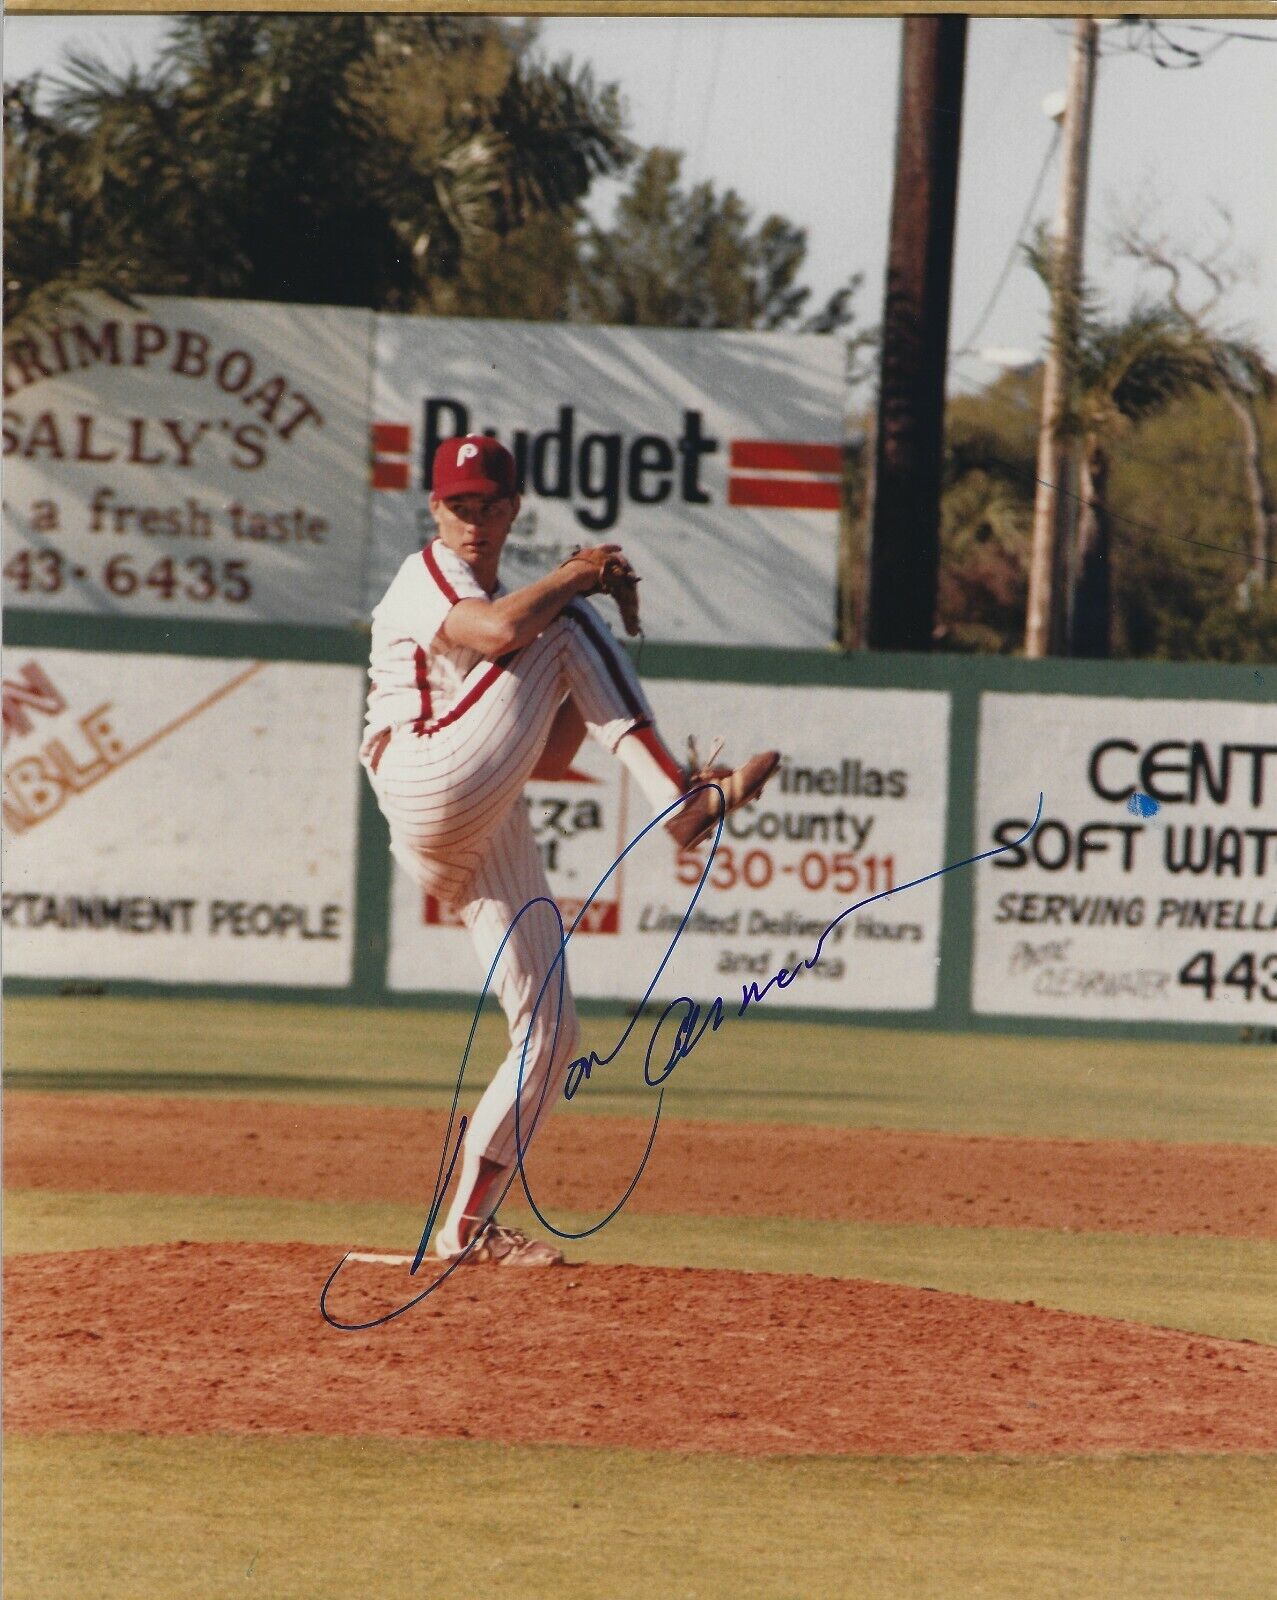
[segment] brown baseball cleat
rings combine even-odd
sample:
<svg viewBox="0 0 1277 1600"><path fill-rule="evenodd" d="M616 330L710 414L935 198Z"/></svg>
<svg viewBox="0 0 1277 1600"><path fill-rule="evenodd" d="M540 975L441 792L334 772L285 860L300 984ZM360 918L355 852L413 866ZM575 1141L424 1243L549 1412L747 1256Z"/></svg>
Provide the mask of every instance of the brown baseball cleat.
<svg viewBox="0 0 1277 1600"><path fill-rule="evenodd" d="M714 830L721 814L731 813L756 798L775 771L780 761L780 752L772 750L756 754L737 769L710 768L691 775L688 788L696 788L697 784L711 782L715 787L701 787L665 826L680 848L691 848L706 839Z"/></svg>
<svg viewBox="0 0 1277 1600"><path fill-rule="evenodd" d="M486 1264L514 1267L544 1267L560 1265L566 1261L563 1253L547 1243L531 1239L520 1230L499 1225L490 1219L479 1231L468 1249L457 1256L437 1255L436 1259L445 1262L457 1260L461 1265Z"/></svg>

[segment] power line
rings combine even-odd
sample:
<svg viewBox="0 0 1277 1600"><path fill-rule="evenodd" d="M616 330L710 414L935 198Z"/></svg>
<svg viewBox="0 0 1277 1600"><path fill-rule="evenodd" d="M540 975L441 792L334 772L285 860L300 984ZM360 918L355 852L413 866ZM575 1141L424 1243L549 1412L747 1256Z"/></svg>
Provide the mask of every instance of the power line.
<svg viewBox="0 0 1277 1600"><path fill-rule="evenodd" d="M729 30L720 20L720 25L714 29L714 49L708 86L705 92L703 109L697 139L694 147L689 177L694 180L701 169L701 157L714 104L718 80Z"/></svg>
<svg viewBox="0 0 1277 1600"><path fill-rule="evenodd" d="M1164 70L1188 70L1202 66L1227 44L1228 36L1220 37L1217 43L1198 49L1180 44L1169 35L1164 24L1154 19L1121 19L1123 38L1115 39L1113 30L1106 30L1101 42L1100 55L1107 57L1126 55L1142 55Z"/></svg>
<svg viewBox="0 0 1277 1600"><path fill-rule="evenodd" d="M1081 508L1095 509L1104 513L1115 523L1120 523L1156 537L1223 554L1231 558L1251 560L1244 551L1175 533L1124 514L1101 502L1089 500L1061 485L1046 484ZM1044 483L1036 471L999 458L990 458L1010 474L1038 484ZM1277 568L1277 559L1267 556L1257 557L1266 567Z"/></svg>
<svg viewBox="0 0 1277 1600"><path fill-rule="evenodd" d="M1237 546L1222 546L1212 542L1177 533L1120 512L1104 502L1090 500L1064 486L1047 483L1058 493L1079 507L1102 511L1114 525L1124 525L1159 539L1221 554L1231 559L1251 563L1256 560L1269 569L1277 569L1277 559L1267 556L1253 557ZM991 455L986 459L1012 477L1037 486L1045 482L1034 469L1021 466L1000 456ZM1212 491L1210 500L1231 499L1250 506L1249 499L1224 491ZM1120 535L1124 530L1119 526L1114 526L1113 535ZM1172 467L1174 463L1160 463Z"/></svg>
<svg viewBox="0 0 1277 1600"><path fill-rule="evenodd" d="M1057 124L1054 128L1027 206L1019 224L1009 253L988 301L967 338L954 354L959 356L971 353L974 342L983 330L1005 286L1024 240L1025 232L1036 208L1046 176L1060 141L1061 127Z"/></svg>
<svg viewBox="0 0 1277 1600"><path fill-rule="evenodd" d="M1221 29L1193 23L1177 23L1176 25L1190 31L1216 35L1225 39L1239 39L1260 42L1277 43L1277 34L1265 35L1247 32Z"/></svg>
<svg viewBox="0 0 1277 1600"><path fill-rule="evenodd" d="M1182 475L1199 475L1207 463L1203 461L1178 460L1134 449L1127 443L1121 442L1115 446L1115 461L1135 463ZM983 404L998 406L1004 410L1024 415L1027 408L1006 394L989 387L972 396ZM1249 495L1221 488L1214 488L1209 495L1211 500L1226 500L1252 510L1253 504ZM1212 454L1227 456L1234 466L1240 453L1236 445L1221 444ZM965 353L957 351L956 357L961 358Z"/></svg>
<svg viewBox="0 0 1277 1600"><path fill-rule="evenodd" d="M669 29L670 59L666 79L666 91L662 122L661 145L666 148L670 147L672 117L677 94L678 69L682 54L682 42L677 28Z"/></svg>
<svg viewBox="0 0 1277 1600"><path fill-rule="evenodd" d="M1150 455L1121 445L1118 458L1182 475L1197 474L1199 469L1197 464ZM1225 489L1215 488L1209 495L1210 500L1225 500L1251 508L1253 503L1247 495Z"/></svg>

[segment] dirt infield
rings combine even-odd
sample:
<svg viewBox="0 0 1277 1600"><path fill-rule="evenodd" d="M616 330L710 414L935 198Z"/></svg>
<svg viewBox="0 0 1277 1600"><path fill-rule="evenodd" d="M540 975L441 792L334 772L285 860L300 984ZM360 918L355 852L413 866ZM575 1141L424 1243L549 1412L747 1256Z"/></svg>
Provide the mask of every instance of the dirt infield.
<svg viewBox="0 0 1277 1600"><path fill-rule="evenodd" d="M20 1431L263 1432L574 1443L746 1453L1041 1453L1123 1450L1251 1451L1277 1448L1277 1349L925 1289L808 1276L623 1266L576 1267L531 1275L471 1267L401 1318L373 1332L336 1332L319 1316L318 1293L340 1254L324 1246L168 1244L11 1258L6 1265L5 1425ZM1277 1156L1264 1148L1019 1139L669 1121L631 1205L648 1212L1262 1237L1274 1235ZM427 1203L446 1124L438 1113L263 1101L12 1093L5 1099L5 1177L10 1188ZM560 1116L547 1122L529 1163L539 1201L568 1209L609 1207L626 1187L650 1130L635 1120ZM329 1306L341 1321L364 1321L394 1309L424 1287L401 1265L350 1262Z"/></svg>
<svg viewBox="0 0 1277 1600"><path fill-rule="evenodd" d="M321 1320L316 1297L335 1260L323 1247L189 1244L13 1258L6 1266L6 1427L28 1432L111 1429L176 1434L231 1432L462 1438L758 1453L1042 1453L1129 1450L1251 1451L1277 1448L1277 1349L917 1289L783 1275L597 1266L524 1274L472 1267L396 1322L368 1333L337 1333ZM351 1321L375 1316L409 1298L407 1268L352 1263L335 1288L332 1309Z"/></svg>
<svg viewBox="0 0 1277 1600"><path fill-rule="evenodd" d="M651 1214L681 1214L1243 1237L1277 1237L1277 1149L1251 1146L1114 1141L1094 1142L667 1120L630 1206ZM429 1203L446 1124L443 1114L396 1109L236 1100L14 1093L5 1096L5 1172L11 1188L269 1196L312 1199ZM588 1212L608 1210L623 1193L642 1154L651 1126L631 1119L574 1116L561 1109L541 1128L527 1166L538 1204Z"/></svg>

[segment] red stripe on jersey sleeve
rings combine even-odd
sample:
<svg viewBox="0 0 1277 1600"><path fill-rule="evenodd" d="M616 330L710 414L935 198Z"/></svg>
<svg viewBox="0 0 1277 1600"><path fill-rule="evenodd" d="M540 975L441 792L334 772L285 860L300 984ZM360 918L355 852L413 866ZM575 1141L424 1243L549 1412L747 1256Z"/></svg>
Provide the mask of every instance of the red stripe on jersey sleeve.
<svg viewBox="0 0 1277 1600"><path fill-rule="evenodd" d="M420 697L419 721L424 722L430 719L432 706L428 672L428 660L426 651L418 645L415 651L415 681Z"/></svg>
<svg viewBox="0 0 1277 1600"><path fill-rule="evenodd" d="M424 562L432 578L440 590L452 605L458 603L461 597L457 593L442 571L433 552L433 544L426 546L422 552Z"/></svg>
<svg viewBox="0 0 1277 1600"><path fill-rule="evenodd" d="M429 735L449 726L467 712L503 674L504 670L500 665L494 663L445 716L429 724L414 723L414 731L419 735Z"/></svg>

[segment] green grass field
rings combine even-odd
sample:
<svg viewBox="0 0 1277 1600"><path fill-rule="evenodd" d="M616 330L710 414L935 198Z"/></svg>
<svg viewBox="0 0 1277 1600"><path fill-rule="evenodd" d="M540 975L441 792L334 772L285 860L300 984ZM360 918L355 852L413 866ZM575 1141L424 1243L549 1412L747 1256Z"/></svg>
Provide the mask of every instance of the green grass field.
<svg viewBox="0 0 1277 1600"><path fill-rule="evenodd" d="M246 1594L293 1600L345 1595L381 1600L485 1596L494 1599L650 1600L654 1597L887 1600L1000 1596L1088 1600L1123 1594L1151 1600L1233 1600L1270 1595L1277 1550L1270 1461L1245 1457L1117 1457L1089 1460L822 1458L776 1461L621 1451L305 1439L148 1440L126 1435L13 1440L6 1475L6 1600L91 1596L96 1600L196 1600ZM64 1583L53 1588L39 1575L52 1572Z"/></svg>
<svg viewBox="0 0 1277 1600"><path fill-rule="evenodd" d="M754 1014L709 1037L671 1078L664 1114L707 1120L741 1120L1015 1135L1271 1143L1277 1140L1277 1098L1271 1094L1274 1048L924 1033L785 1022ZM9 1087L148 1093L244 1095L443 1107L449 1105L471 1018L460 1010L388 1010L220 1001L173 1001L70 997L13 1000L5 1008L5 1058ZM627 1084L598 1075L576 1104L602 1114L651 1116L652 1095L632 1073ZM482 1083L482 1067L504 1054L499 1018L485 1014L466 1087ZM584 1042L615 1039L617 1023L597 1016L584 1022Z"/></svg>
<svg viewBox="0 0 1277 1600"><path fill-rule="evenodd" d="M1225 1456L746 1459L612 1450L327 1439L89 1435L9 1438L5 1463L5 1600L217 1600L232 1594L303 1600L329 1595L493 1597L497 1600L618 1600L658 1594L703 1600L936 1597L1257 1597L1271 1595L1277 1552L1273 1457ZM1270 1049L902 1033L756 1020L709 1040L677 1074L666 1114L691 1118L1067 1137L1271 1143L1276 1132ZM859 1276L1277 1343L1276 1241L655 1216L631 1210L573 1253L580 1259ZM71 998L9 1001L4 1035L8 1087L446 1106L469 1019L458 1012ZM422 1220L413 1206L223 1197L67 1193L44 1189L7 1194L3 1234L7 1254L170 1240L289 1240L411 1248ZM598 1115L651 1113L647 1095L602 1082L588 1090ZM485 1021L481 1060L498 1054L499 1028Z"/></svg>

